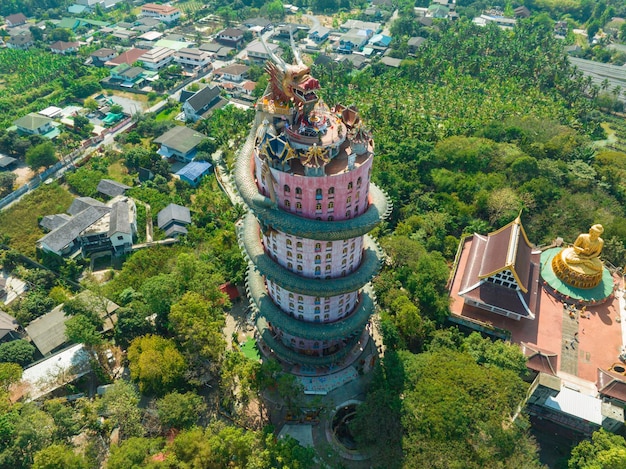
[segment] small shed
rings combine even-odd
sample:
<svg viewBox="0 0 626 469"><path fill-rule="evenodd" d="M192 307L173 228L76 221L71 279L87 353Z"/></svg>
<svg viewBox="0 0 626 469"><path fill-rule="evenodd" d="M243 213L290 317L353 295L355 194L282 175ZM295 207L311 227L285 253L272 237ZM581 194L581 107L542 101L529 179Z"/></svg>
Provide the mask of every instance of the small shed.
<svg viewBox="0 0 626 469"><path fill-rule="evenodd" d="M187 234L187 227L191 222L190 210L186 207L171 203L157 214L157 225L159 229L163 230L168 238L177 237L182 234Z"/></svg>
<svg viewBox="0 0 626 469"><path fill-rule="evenodd" d="M10 166L18 160L15 158L0 154L0 171L6 170L9 169L9 165Z"/></svg>
<svg viewBox="0 0 626 469"><path fill-rule="evenodd" d="M180 179L188 183L193 187L197 187L202 178L209 173L212 167L212 164L207 162L201 161L192 161L181 169L176 174Z"/></svg>

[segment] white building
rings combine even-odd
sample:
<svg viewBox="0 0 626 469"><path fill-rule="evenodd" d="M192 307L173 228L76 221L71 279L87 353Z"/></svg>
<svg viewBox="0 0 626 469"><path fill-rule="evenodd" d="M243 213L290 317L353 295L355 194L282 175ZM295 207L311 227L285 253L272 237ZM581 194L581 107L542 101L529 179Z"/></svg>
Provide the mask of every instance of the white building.
<svg viewBox="0 0 626 469"><path fill-rule="evenodd" d="M141 56L141 62L143 63L143 67L150 70L159 70L167 65L174 60L174 50L164 47L157 47L150 50Z"/></svg>
<svg viewBox="0 0 626 469"><path fill-rule="evenodd" d="M158 19L162 22L169 23L176 21L180 18L181 13L179 9L168 5L160 5L152 3L148 3L141 7L141 12L142 16L146 17L150 17Z"/></svg>
<svg viewBox="0 0 626 469"><path fill-rule="evenodd" d="M174 61L182 66L187 67L198 68L202 68L211 62L211 55L209 52L194 48L184 48L174 53Z"/></svg>

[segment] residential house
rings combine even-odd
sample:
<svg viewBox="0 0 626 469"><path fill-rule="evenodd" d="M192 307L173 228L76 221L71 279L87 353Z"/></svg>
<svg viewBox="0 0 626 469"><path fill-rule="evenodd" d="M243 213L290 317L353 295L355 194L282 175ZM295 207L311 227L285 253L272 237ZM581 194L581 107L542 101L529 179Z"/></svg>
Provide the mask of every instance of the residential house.
<svg viewBox="0 0 626 469"><path fill-rule="evenodd" d="M115 67L121 64L126 64L131 65L140 60L140 59L146 52L146 50L134 48L131 48L116 57L105 62L105 65L109 67Z"/></svg>
<svg viewBox="0 0 626 469"><path fill-rule="evenodd" d="M337 52L344 54L349 54L354 52L361 51L373 34L372 30L358 29L352 29L340 36Z"/></svg>
<svg viewBox="0 0 626 469"><path fill-rule="evenodd" d="M26 331L33 343L43 356L47 356L61 349L67 344L66 329L65 323L71 318L65 314L64 308L64 304L60 304L48 313L34 320L26 327ZM99 316L103 322L101 332L107 332L113 329L117 321L117 311L120 306L104 297L99 297L88 289L76 295L75 299L78 300Z"/></svg>
<svg viewBox="0 0 626 469"><path fill-rule="evenodd" d="M207 86L197 92L184 103L182 107L186 120L195 122L214 110L225 105L227 101L220 97L220 91L218 87L213 87Z"/></svg>
<svg viewBox="0 0 626 469"><path fill-rule="evenodd" d="M400 59L385 56L381 58L380 62L389 67L395 68L399 68L402 60Z"/></svg>
<svg viewBox="0 0 626 469"><path fill-rule="evenodd" d="M53 53L65 55L70 54L76 53L78 50L80 45L78 42L74 42L56 41L50 45L51 52Z"/></svg>
<svg viewBox="0 0 626 469"><path fill-rule="evenodd" d="M163 37L163 33L156 31L147 31L139 36L138 39L145 41L152 42L156 41Z"/></svg>
<svg viewBox="0 0 626 469"><path fill-rule="evenodd" d="M212 164L204 161L192 161L176 173L175 173L181 180L186 182L193 187L197 187L203 177L209 173L211 168L212 168Z"/></svg>
<svg viewBox="0 0 626 469"><path fill-rule="evenodd" d="M144 68L131 66L125 63L123 63L111 69L108 81L110 84L117 85L127 88L141 87L145 79L145 72Z"/></svg>
<svg viewBox="0 0 626 469"><path fill-rule="evenodd" d="M157 152L164 157L169 158L173 158L183 162L188 162L192 161L197 151L197 147L200 142L206 138L206 136L185 126L175 126L153 141L161 146Z"/></svg>
<svg viewBox="0 0 626 469"><path fill-rule="evenodd" d="M240 83L242 81L246 78L249 67L245 65L241 64L232 64L214 71L214 75L221 77L222 80Z"/></svg>
<svg viewBox="0 0 626 469"><path fill-rule="evenodd" d="M213 42L209 43L204 43L200 45L199 49L210 53L215 56L222 59L228 57L231 53L235 51L235 49L231 47L226 46Z"/></svg>
<svg viewBox="0 0 626 469"><path fill-rule="evenodd" d="M308 38L318 44L320 44L326 41L330 35L331 29L321 26L317 26L319 27L314 28L309 31Z"/></svg>
<svg viewBox="0 0 626 469"><path fill-rule="evenodd" d="M174 53L174 61L183 67L194 69L200 69L210 64L212 53L195 48L184 48Z"/></svg>
<svg viewBox="0 0 626 469"><path fill-rule="evenodd" d="M496 15L482 14L478 17L475 17L472 21L476 24L480 26L484 26L489 23L493 23L497 24L500 28L507 29L512 29L517 22L516 18L512 18Z"/></svg>
<svg viewBox="0 0 626 469"><path fill-rule="evenodd" d="M174 60L174 50L164 47L156 47L146 52L141 56L141 60L143 67L149 70L159 70L165 67L169 64Z"/></svg>
<svg viewBox="0 0 626 469"><path fill-rule="evenodd" d="M297 24L285 23L277 26L274 30L274 36L278 39L290 39L291 35L295 37L297 32L302 31L308 33L310 27L306 25L301 24Z"/></svg>
<svg viewBox="0 0 626 469"><path fill-rule="evenodd" d="M11 36L6 43L7 47L13 49L26 50L34 45L34 40L30 32L27 33Z"/></svg>
<svg viewBox="0 0 626 469"><path fill-rule="evenodd" d="M188 232L186 226L190 224L191 222L190 210L186 207L175 204L170 204L157 214L157 225L159 229L163 230L168 238L174 238L187 233Z"/></svg>
<svg viewBox="0 0 626 469"><path fill-rule="evenodd" d="M42 116L37 113L30 113L13 122L16 127L19 133L29 135L44 135L49 133L55 129L52 119Z"/></svg>
<svg viewBox="0 0 626 469"><path fill-rule="evenodd" d="M137 231L137 216L135 203L132 199L122 196L117 196L105 204L87 197L82 197L75 200L67 211L71 215L65 223L59 225L43 237L38 240L38 248L60 256L75 255L81 254L85 257L97 252L109 252L115 255L120 255L130 252L133 239Z"/></svg>
<svg viewBox="0 0 626 469"><path fill-rule="evenodd" d="M226 45L237 49L243 44L244 40L244 31L239 29L231 28L227 28L222 31L217 35L216 40L221 43Z"/></svg>
<svg viewBox="0 0 626 469"><path fill-rule="evenodd" d="M181 13L179 9L168 5L161 5L159 4L149 3L141 6L141 15L145 17L155 18L165 23L171 23L177 21L180 17Z"/></svg>
<svg viewBox="0 0 626 469"><path fill-rule="evenodd" d="M529 17L531 13L529 9L525 6L522 5L514 9L514 16L517 18L527 18Z"/></svg>
<svg viewBox="0 0 626 469"><path fill-rule="evenodd" d="M12 341L21 338L19 332L20 326L16 319L12 316L3 311L0 310L0 342ZM0 298L3 298L6 294L4 289L6 285L6 280L4 277L0 277Z"/></svg>
<svg viewBox="0 0 626 469"><path fill-rule="evenodd" d="M112 59L117 56L117 52L115 50L107 48L101 48L91 53L90 55L93 65L100 67L104 66L106 62Z"/></svg>
<svg viewBox="0 0 626 469"><path fill-rule="evenodd" d="M107 179L101 179L97 187L97 191L102 194L112 198L123 195L131 187L113 180Z"/></svg>
<svg viewBox="0 0 626 469"><path fill-rule="evenodd" d="M250 19L244 20L242 24L248 28L251 31L257 34L261 34L269 30L273 22L265 18L256 17Z"/></svg>
<svg viewBox="0 0 626 469"><path fill-rule="evenodd" d="M20 13L15 14L9 15L5 17L5 22L8 27L11 28L25 24L27 20L27 18L24 14Z"/></svg>
<svg viewBox="0 0 626 469"><path fill-rule="evenodd" d="M423 44L426 40L425 38L417 36L418 37L412 37L408 39L407 45L410 53L415 53Z"/></svg>
<svg viewBox="0 0 626 469"><path fill-rule="evenodd" d="M12 164L14 164L17 160L18 159L2 154L0 154L0 171L8 170Z"/></svg>
<svg viewBox="0 0 626 469"><path fill-rule="evenodd" d="M280 55L280 48L277 44L269 43L266 44L267 48L257 39L246 46L245 51L249 59L254 61L263 62L271 59L270 52L277 55Z"/></svg>
<svg viewBox="0 0 626 469"><path fill-rule="evenodd" d="M339 28L344 32L346 32L355 29L361 30L370 31L370 37L374 34L380 32L382 28L381 23L375 22L370 22L358 20L350 19L343 23Z"/></svg>

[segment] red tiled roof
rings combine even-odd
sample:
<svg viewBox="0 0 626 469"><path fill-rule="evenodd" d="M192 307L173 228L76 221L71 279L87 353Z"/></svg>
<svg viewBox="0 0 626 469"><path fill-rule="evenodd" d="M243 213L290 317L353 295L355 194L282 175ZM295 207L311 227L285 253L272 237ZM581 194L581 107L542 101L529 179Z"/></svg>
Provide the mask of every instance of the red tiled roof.
<svg viewBox="0 0 626 469"><path fill-rule="evenodd" d="M225 283L225 284L219 286L220 291L227 294L228 295L230 300L232 301L240 297L239 292L236 287L236 286L230 283Z"/></svg>
<svg viewBox="0 0 626 469"><path fill-rule="evenodd" d="M133 48L124 52L118 56L106 62L107 65L115 66L124 63L131 65L139 60L140 57L147 52L147 50L135 48Z"/></svg>
<svg viewBox="0 0 626 469"><path fill-rule="evenodd" d="M522 351L527 358L527 367L533 370L556 376L558 367L557 363L558 359L558 354L548 351L542 349L533 344L529 344L521 341L520 346Z"/></svg>
<svg viewBox="0 0 626 469"><path fill-rule="evenodd" d="M626 377L617 373L598 368L597 373L598 374L597 387L600 394L606 396L619 400L626 403Z"/></svg>

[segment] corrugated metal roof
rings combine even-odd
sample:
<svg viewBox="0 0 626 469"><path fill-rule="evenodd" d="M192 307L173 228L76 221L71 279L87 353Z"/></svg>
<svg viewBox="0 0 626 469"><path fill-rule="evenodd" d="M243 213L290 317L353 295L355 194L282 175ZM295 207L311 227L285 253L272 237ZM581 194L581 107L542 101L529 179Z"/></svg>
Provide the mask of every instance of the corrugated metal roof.
<svg viewBox="0 0 626 469"><path fill-rule="evenodd" d="M560 412L574 416L580 419L600 425L602 424L602 412L601 407L602 401L594 397L563 387L556 397L549 396L546 401L545 405L550 408Z"/></svg>

